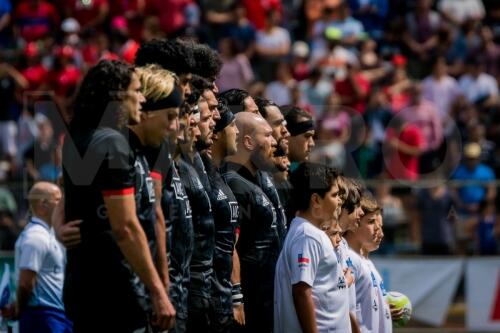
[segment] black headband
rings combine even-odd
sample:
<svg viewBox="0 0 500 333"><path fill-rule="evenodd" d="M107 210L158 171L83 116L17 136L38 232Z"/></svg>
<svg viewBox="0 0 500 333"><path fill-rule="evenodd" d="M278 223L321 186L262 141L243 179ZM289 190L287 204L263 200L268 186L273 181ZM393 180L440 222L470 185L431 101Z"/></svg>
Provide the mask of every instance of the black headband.
<svg viewBox="0 0 500 333"><path fill-rule="evenodd" d="M180 107L183 101L181 90L177 85L170 95L165 98L156 101L148 100L142 104L142 111L145 112L155 111L170 108L175 108Z"/></svg>
<svg viewBox="0 0 500 333"><path fill-rule="evenodd" d="M229 111L222 112L220 113L220 117L221 117L216 123L214 130L214 133L217 133L221 131L225 128L230 124L232 123L232 122L235 118L234 114L231 111L227 110Z"/></svg>
<svg viewBox="0 0 500 333"><path fill-rule="evenodd" d="M306 121L295 123L288 122L287 124L287 128L290 133L291 136L296 136L304 133L311 130L314 130L314 123L312 119Z"/></svg>

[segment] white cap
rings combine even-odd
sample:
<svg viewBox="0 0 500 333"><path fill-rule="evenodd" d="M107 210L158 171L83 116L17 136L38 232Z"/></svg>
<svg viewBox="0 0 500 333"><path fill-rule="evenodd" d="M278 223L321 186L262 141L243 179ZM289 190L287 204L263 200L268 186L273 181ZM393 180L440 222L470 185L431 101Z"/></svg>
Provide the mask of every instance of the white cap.
<svg viewBox="0 0 500 333"><path fill-rule="evenodd" d="M297 57L301 57L304 58L308 57L309 53L309 47L307 43L303 41L297 41L293 44L292 49L292 54Z"/></svg>
<svg viewBox="0 0 500 333"><path fill-rule="evenodd" d="M61 30L66 33L78 33L80 30L80 25L78 21L74 18L67 18L63 20L61 24Z"/></svg>

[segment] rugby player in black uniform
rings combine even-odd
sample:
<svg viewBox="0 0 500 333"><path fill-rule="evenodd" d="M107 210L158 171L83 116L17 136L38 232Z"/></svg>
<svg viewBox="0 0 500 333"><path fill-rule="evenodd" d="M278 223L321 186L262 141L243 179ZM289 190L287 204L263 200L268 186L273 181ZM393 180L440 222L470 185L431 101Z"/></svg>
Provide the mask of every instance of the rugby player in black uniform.
<svg viewBox="0 0 500 333"><path fill-rule="evenodd" d="M209 311L213 274L214 228L214 222L210 200L207 192L203 185L199 175L193 166L193 160L195 153L195 141L201 137L200 127L204 129L204 135L211 137L211 133L215 124L207 103L204 99L200 98L197 104L199 111L196 115L192 116L189 120L186 140L179 145L182 157L179 162L179 170L182 182L186 190L192 209L192 219L194 235L194 244L190 267L190 279L189 288L187 332L203 332L208 331L209 323L208 311Z"/></svg>
<svg viewBox="0 0 500 333"><path fill-rule="evenodd" d="M153 263L155 237L154 198L149 171L138 148L145 143L155 144L161 140L169 125L167 113L141 116L140 103L144 102L139 79L130 66L116 61L102 61L86 74L76 98L74 114L63 149L63 166L65 193L65 215L67 220L82 220L80 227L81 242L68 250L64 296L67 313L73 322L75 332L104 331L132 332L154 326L161 330L169 329L174 322L175 311L168 298L165 288ZM150 127L147 138L133 129L135 137L131 147L119 130L129 123L136 129L141 118L147 119Z"/></svg>
<svg viewBox="0 0 500 333"><path fill-rule="evenodd" d="M214 279L212 290L210 313L210 332L229 332L233 323L233 317L239 313L233 313L233 285L235 289L235 307L241 309L243 305L238 297L241 293L240 289L239 266L237 275L232 277L236 225L239 211L238 203L231 190L222 178L219 169L225 157L235 154L238 131L235 123L234 116L224 103L219 103L220 117L214 129L213 144L202 156L203 162L208 174L210 185L209 197L211 201L215 225L215 246L213 266L214 270Z"/></svg>
<svg viewBox="0 0 500 333"><path fill-rule="evenodd" d="M272 129L272 134L278 145L278 149L275 152L274 160L275 164L274 170L270 172L259 170L258 173L258 181L262 189L272 202L277 212L277 225L280 243L279 244L275 251L281 252L281 247L285 239L287 227L287 221L284 207L286 203L282 203L277 187L273 179L272 175L281 165L280 161L276 155L277 151L287 153L288 151L288 138L291 136L286 127L286 122L278 106L269 100L262 98L255 99L255 101L259 109L259 112Z"/></svg>
<svg viewBox="0 0 500 333"><path fill-rule="evenodd" d="M239 203L239 220L238 224L240 233L236 246L240 261L241 286L245 305L245 326L236 325L233 330L237 332L271 332L273 324L273 298L275 265L279 254L275 252L276 245L279 241L276 222L276 212L271 201L258 185L257 170L273 170L273 153L277 144L272 135L272 129L260 115L247 112L240 112L235 115L237 127L239 131L236 155L226 157L228 162L223 166L223 176Z"/></svg>

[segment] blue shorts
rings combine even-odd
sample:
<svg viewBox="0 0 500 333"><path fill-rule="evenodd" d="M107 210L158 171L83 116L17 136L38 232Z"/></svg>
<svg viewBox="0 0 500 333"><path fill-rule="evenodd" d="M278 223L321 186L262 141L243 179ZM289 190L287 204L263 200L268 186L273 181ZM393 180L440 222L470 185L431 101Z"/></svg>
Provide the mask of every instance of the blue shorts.
<svg viewBox="0 0 500 333"><path fill-rule="evenodd" d="M19 333L72 333L73 329L73 325L66 317L64 311L52 308L44 307L27 307L22 313L19 319Z"/></svg>

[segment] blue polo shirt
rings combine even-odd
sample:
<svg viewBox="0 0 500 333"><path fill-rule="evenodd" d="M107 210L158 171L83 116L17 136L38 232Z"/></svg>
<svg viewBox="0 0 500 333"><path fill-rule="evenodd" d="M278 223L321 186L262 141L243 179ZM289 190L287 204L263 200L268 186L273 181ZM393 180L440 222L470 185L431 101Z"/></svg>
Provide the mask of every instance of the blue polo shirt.
<svg viewBox="0 0 500 333"><path fill-rule="evenodd" d="M26 269L37 273L35 288L27 306L34 307L49 307L61 310L65 310L62 300L62 292L64 281L65 251L62 245L57 240L53 229L46 223L40 219L33 217L20 235L15 246L15 262L16 276L17 280L21 269Z"/></svg>
<svg viewBox="0 0 500 333"><path fill-rule="evenodd" d="M466 166L462 164L457 169L451 179L460 180L485 180L483 181L495 180L495 175L492 169L484 164L480 164L473 170L468 169ZM484 198L486 194L486 186L467 185L459 188L459 195L463 202L467 204L473 204L480 203Z"/></svg>

